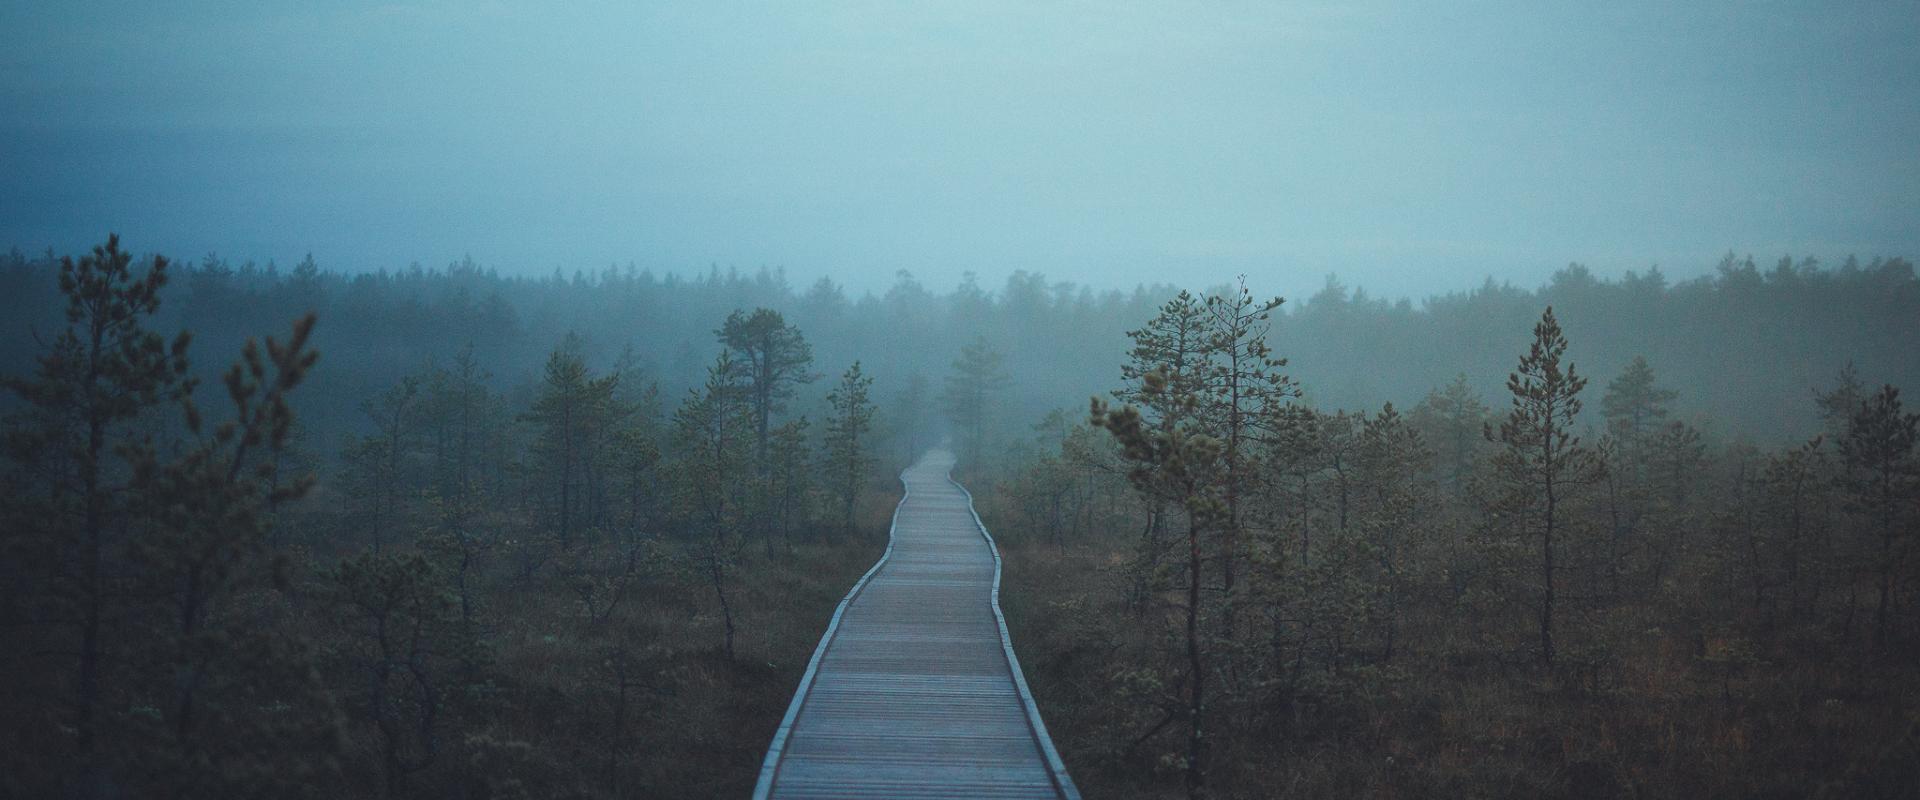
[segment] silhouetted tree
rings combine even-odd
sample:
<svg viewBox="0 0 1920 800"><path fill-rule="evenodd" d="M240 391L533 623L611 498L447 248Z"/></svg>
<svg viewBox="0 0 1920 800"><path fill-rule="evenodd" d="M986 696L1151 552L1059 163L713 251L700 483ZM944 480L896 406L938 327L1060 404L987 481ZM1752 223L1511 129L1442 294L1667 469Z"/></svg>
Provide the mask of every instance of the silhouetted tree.
<svg viewBox="0 0 1920 800"><path fill-rule="evenodd" d="M1643 356L1636 356L1622 374L1609 383L1601 403L1608 431L1623 441L1629 449L1637 448L1661 425L1668 412L1667 404L1677 397L1677 393L1657 386L1653 371Z"/></svg>
<svg viewBox="0 0 1920 800"><path fill-rule="evenodd" d="M754 422L756 464L763 468L767 459L772 415L783 410L796 385L809 383L819 377L807 371L812 361L812 350L797 327L787 324L780 312L759 307L749 314L735 310L715 333L721 343L738 357L733 363L749 400Z"/></svg>
<svg viewBox="0 0 1920 800"><path fill-rule="evenodd" d="M557 493L555 515L561 549L571 548L576 510L581 500L581 485L595 465L601 440L611 434L614 422L621 412L613 401L618 382L618 375L595 377L586 365L578 336L570 334L548 358L543 383L531 411L522 418L538 427L534 449Z"/></svg>
<svg viewBox="0 0 1920 800"><path fill-rule="evenodd" d="M376 433L351 442L344 455L349 471L347 477L358 503L366 504L364 518L372 548L377 553L384 549L388 527L400 527L402 502L410 482L406 463L411 455L417 435L415 424L419 415L419 381L410 375L378 396L361 403L362 412L375 424Z"/></svg>
<svg viewBox="0 0 1920 800"><path fill-rule="evenodd" d="M1280 297L1256 302L1242 278L1229 294L1209 296L1206 301L1201 355L1208 361L1200 380L1205 388L1200 410L1212 435L1221 442L1224 518L1220 527L1221 575L1226 603L1222 624L1230 637L1235 627L1235 586L1243 523L1242 499L1251 491L1256 472L1250 455L1268 417L1267 411L1298 391L1281 371L1287 360L1275 357L1266 341L1272 314L1284 303Z"/></svg>
<svg viewBox="0 0 1920 800"><path fill-rule="evenodd" d="M1571 431L1582 405L1577 396L1586 384L1570 363L1562 370L1567 341L1549 306L1534 329L1534 342L1506 383L1513 396L1512 407L1496 434L1504 448L1495 459L1509 506L1517 515L1516 525L1539 544L1537 612L1540 662L1551 664L1556 653L1554 639L1557 569L1557 537L1566 524L1560 507L1568 488L1592 480L1595 468L1592 457ZM1494 440L1496 432L1489 427L1486 436Z"/></svg>
<svg viewBox="0 0 1920 800"><path fill-rule="evenodd" d="M1457 496L1464 496L1469 478L1485 444L1482 433L1492 413L1473 390L1464 374L1458 374L1445 388L1431 391L1411 413L1411 422L1422 431L1425 439L1435 450L1444 484Z"/></svg>
<svg viewBox="0 0 1920 800"><path fill-rule="evenodd" d="M873 379L863 374L860 363L856 361L843 375L829 397L832 413L827 422L823 471L831 480L831 490L841 509L841 527L851 534L855 528L855 510L861 487L874 462L868 437L873 425L875 408L868 398Z"/></svg>
<svg viewBox="0 0 1920 800"><path fill-rule="evenodd" d="M340 565L331 573L332 605L339 624L348 631L348 651L342 654L361 676L353 696L358 714L378 732L385 797L401 796L406 776L432 766L442 751L450 684L444 668L446 640L454 619L430 564L423 557L366 553Z"/></svg>
<svg viewBox="0 0 1920 800"><path fill-rule="evenodd" d="M1909 545L1912 540L1916 498L1920 498L1920 463L1915 456L1916 439L1920 436L1920 414L1904 413L1897 388L1887 385L1859 404L1853 413L1839 449L1847 467L1846 487L1853 505L1868 520L1875 533L1871 559L1877 597L1874 613L1872 643L1876 651L1885 653L1890 643L1890 619L1897 591L1911 581Z"/></svg>
<svg viewBox="0 0 1920 800"><path fill-rule="evenodd" d="M766 487L773 516L773 522L787 551L792 552L792 536L794 527L807 518L814 486L811 469L812 455L808 441L810 422L804 417L779 425L773 430L769 449Z"/></svg>
<svg viewBox="0 0 1920 800"><path fill-rule="evenodd" d="M1131 465L1129 477L1139 491L1155 499L1160 505L1181 509L1186 520L1184 571L1183 636L1186 673L1184 679L1188 733L1183 770L1185 787L1190 798L1206 797L1209 748L1207 693L1210 653L1203 627L1203 583L1212 539L1227 515L1220 485L1222 444L1193 422L1168 428L1150 424L1132 404L1114 411L1098 397L1091 399L1091 424L1107 429L1121 445L1123 456ZM1172 386L1158 370L1144 373L1138 390L1146 407L1188 408L1199 404L1200 397L1162 397Z"/></svg>
<svg viewBox="0 0 1920 800"><path fill-rule="evenodd" d="M730 660L733 656L736 630L735 614L729 592L741 541L738 530L744 519L745 482L751 479L753 413L745 391L735 382L736 368L730 353L723 352L708 371L707 383L684 400L673 416L676 452L676 504L696 536L693 567L713 591L722 614L724 651Z"/></svg>
<svg viewBox="0 0 1920 800"><path fill-rule="evenodd" d="M27 565L35 585L21 595L31 605L30 618L53 621L61 632L29 649L70 655L72 683L65 690L69 730L83 770L90 769L98 738L98 719L115 603L122 600L109 578L123 542L132 469L121 456L120 443L146 437L134 425L160 407L190 397L195 382L187 376L189 335L183 331L170 344L147 326L160 307L160 291L168 282L169 261L156 255L142 270L132 269L132 255L121 250L117 234L79 260L61 258L58 283L65 300L65 327L38 358L32 378L6 378L4 385L25 403L18 422L8 430L7 451L35 494L7 498L7 560Z"/></svg>
<svg viewBox="0 0 1920 800"><path fill-rule="evenodd" d="M985 451L989 420L996 410L995 402L1011 380L1004 366L1004 356L983 338L978 338L965 346L952 365L953 372L947 377L943 400L949 417L961 438L964 462L972 468L982 467L981 458Z"/></svg>

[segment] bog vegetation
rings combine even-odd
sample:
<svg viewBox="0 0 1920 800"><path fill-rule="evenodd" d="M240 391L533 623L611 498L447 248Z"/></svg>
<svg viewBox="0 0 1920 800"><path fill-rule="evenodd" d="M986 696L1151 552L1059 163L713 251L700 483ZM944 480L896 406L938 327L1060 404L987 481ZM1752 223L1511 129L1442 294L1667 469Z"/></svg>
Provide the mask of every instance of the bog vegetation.
<svg viewBox="0 0 1920 800"><path fill-rule="evenodd" d="M1111 395L1092 398L1090 424L1063 412L1049 417L1008 457L988 511L989 524L1030 534L1011 558L1010 614L1033 685L1078 782L1090 796L1278 797L1393 796L1627 797L1902 796L1920 784L1920 569L1913 540L1920 525L1919 421L1893 385L1866 385L1849 365L1818 391L1791 395L1821 427L1806 440L1764 444L1714 438L1672 411L1680 396L1643 357L1594 382L1569 359L1570 337L1552 307L1509 337L1516 356L1502 396L1483 399L1462 376L1405 408L1324 409L1305 404L1268 338L1279 299L1259 303L1243 288L1200 298L1181 292L1129 336L1135 345Z"/></svg>
<svg viewBox="0 0 1920 800"><path fill-rule="evenodd" d="M882 550L897 469L946 437L1008 554L1008 617L1040 705L1076 779L1090 796L1895 796L1920 782L1920 613L1918 417L1895 387L1913 384L1920 285L1907 261L1781 262L1767 272L1730 255L1713 277L1669 286L1657 271L1606 282L1575 266L1537 293L1495 285L1414 305L1377 302L1332 282L1297 311L1246 286L1099 293L1018 272L1004 289L931 293L903 272L887 294L850 299L828 280L796 294L774 273L678 278L628 270L527 281L474 267L364 274L136 257L113 239L81 257L5 258L5 469L0 470L1 796L338 797L690 797L743 795L833 604Z"/></svg>

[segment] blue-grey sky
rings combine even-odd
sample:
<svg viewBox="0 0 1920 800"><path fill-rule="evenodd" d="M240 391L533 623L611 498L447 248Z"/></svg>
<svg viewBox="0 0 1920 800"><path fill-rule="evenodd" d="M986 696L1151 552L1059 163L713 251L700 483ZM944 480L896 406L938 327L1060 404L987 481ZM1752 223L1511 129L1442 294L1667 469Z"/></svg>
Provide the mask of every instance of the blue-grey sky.
<svg viewBox="0 0 1920 800"><path fill-rule="evenodd" d="M990 287L1016 268L1106 287L1162 280L1205 286L1244 271L1263 290L1309 293L1330 273L1380 294L1419 297L1496 278L1531 286L1572 260L1608 275L1657 263L1676 278L1704 272L1729 248L1762 257L1920 254L1920 2L1034 2L802 3L268 2L5 2L0 4L0 246L74 251L117 229L135 249L291 263L308 251L336 270L444 264L467 254L487 266L538 273L633 262L662 272L779 265L800 285L827 274L857 290L884 287L901 268L940 288L972 270Z"/></svg>

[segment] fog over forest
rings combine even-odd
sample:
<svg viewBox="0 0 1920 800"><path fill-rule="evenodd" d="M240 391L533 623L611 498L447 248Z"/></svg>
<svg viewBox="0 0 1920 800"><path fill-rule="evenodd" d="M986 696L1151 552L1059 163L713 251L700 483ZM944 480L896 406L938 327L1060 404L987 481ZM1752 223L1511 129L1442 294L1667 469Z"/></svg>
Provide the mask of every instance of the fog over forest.
<svg viewBox="0 0 1920 800"><path fill-rule="evenodd" d="M1920 278L1920 6L1912 3L1282 3L574 4L190 0L172 5L13 3L0 12L0 798L707 798L1911 797L1920 792Z"/></svg>
<svg viewBox="0 0 1920 800"><path fill-rule="evenodd" d="M1165 283L1118 289L1079 285L1021 271L997 287L967 277L956 288L931 287L904 272L884 291L853 294L828 277L799 288L774 271L658 275L625 267L518 279L467 261L434 269L354 274L329 271L309 258L288 268L207 257L177 268L179 281L159 319L192 330L207 349L233 353L245 339L311 309L323 318L313 341L332 357L316 367L315 401L303 417L329 442L370 424L356 409L360 399L430 364L445 364L470 345L502 392L531 385L546 354L569 334L579 335L586 360L599 370L626 369L633 383L657 383L666 398L678 397L704 380L715 323L735 309L773 308L807 334L819 364L865 363L882 398L896 396L916 377L936 386L961 345L980 338L1006 353L1013 380L998 422L1011 432L1111 385L1128 346L1125 336L1179 289ZM1642 356L1681 391L1674 413L1721 439L1773 443L1809 437L1820 427L1809 398L1851 363L1867 383L1915 384L1920 368L1911 351L1912 320L1920 319L1920 284L1909 261L1898 257L1824 264L1812 257L1761 260L1729 253L1708 276L1674 284L1658 268L1609 280L1573 264L1537 288L1485 282L1414 303L1380 300L1331 276L1308 297L1285 298L1272 340L1312 403L1326 408L1361 409L1390 402L1406 408L1461 374L1484 397L1499 393L1511 366L1512 337L1546 306L1555 306L1574 338L1569 357L1591 375L1609 377ZM4 364L13 372L27 371L40 339L60 322L51 261L27 258L17 250L0 263L0 290L21 302L4 330Z"/></svg>

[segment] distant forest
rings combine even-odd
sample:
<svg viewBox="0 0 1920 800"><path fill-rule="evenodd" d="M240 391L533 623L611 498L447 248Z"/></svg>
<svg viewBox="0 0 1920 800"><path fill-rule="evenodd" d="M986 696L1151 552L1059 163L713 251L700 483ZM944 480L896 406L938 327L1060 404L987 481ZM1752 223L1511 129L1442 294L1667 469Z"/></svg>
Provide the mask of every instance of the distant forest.
<svg viewBox="0 0 1920 800"><path fill-rule="evenodd" d="M593 367L627 371L629 383L657 383L663 397L675 398L702 381L716 321L737 309L771 308L806 333L820 364L865 363L883 407L912 391L915 380L936 388L962 345L980 339L1003 354L1012 381L993 417L1012 434L1047 412L1110 386L1126 349L1125 334L1178 290L1167 284L1116 290L1051 281L1041 274L1019 270L996 290L969 279L947 292L929 288L902 270L889 290L852 296L828 278L797 289L779 271L717 269L685 277L629 267L524 278L464 261L439 269L357 272L327 268L309 257L290 269L209 257L178 264L157 328L189 328L208 352L235 352L244 339L313 310L320 318L313 345L324 353L303 406L303 420L324 443L368 428L357 404L430 363L446 364L467 348L502 392L530 386L545 355L572 332ZM1332 279L1312 297L1286 299L1270 337L1308 401L1320 408L1372 408L1389 401L1407 407L1461 375L1481 397L1498 395L1511 365L1510 338L1552 304L1573 341L1568 358L1594 376L1614 376L1640 356L1681 392L1673 412L1713 437L1773 443L1802 439L1819 429L1806 401L1850 361L1866 384L1920 385L1920 359L1913 355L1912 322L1920 317L1920 281L1906 258L1846 259L1837 265L1782 257L1769 268L1729 253L1710 276L1672 283L1656 268L1608 280L1575 263L1535 290L1494 282L1419 302L1383 300ZM0 286L11 311L0 323L0 371L24 372L43 337L61 323L53 254L30 258L17 249L0 258ZM1219 286L1186 287L1217 294L1234 276L1215 276Z"/></svg>

